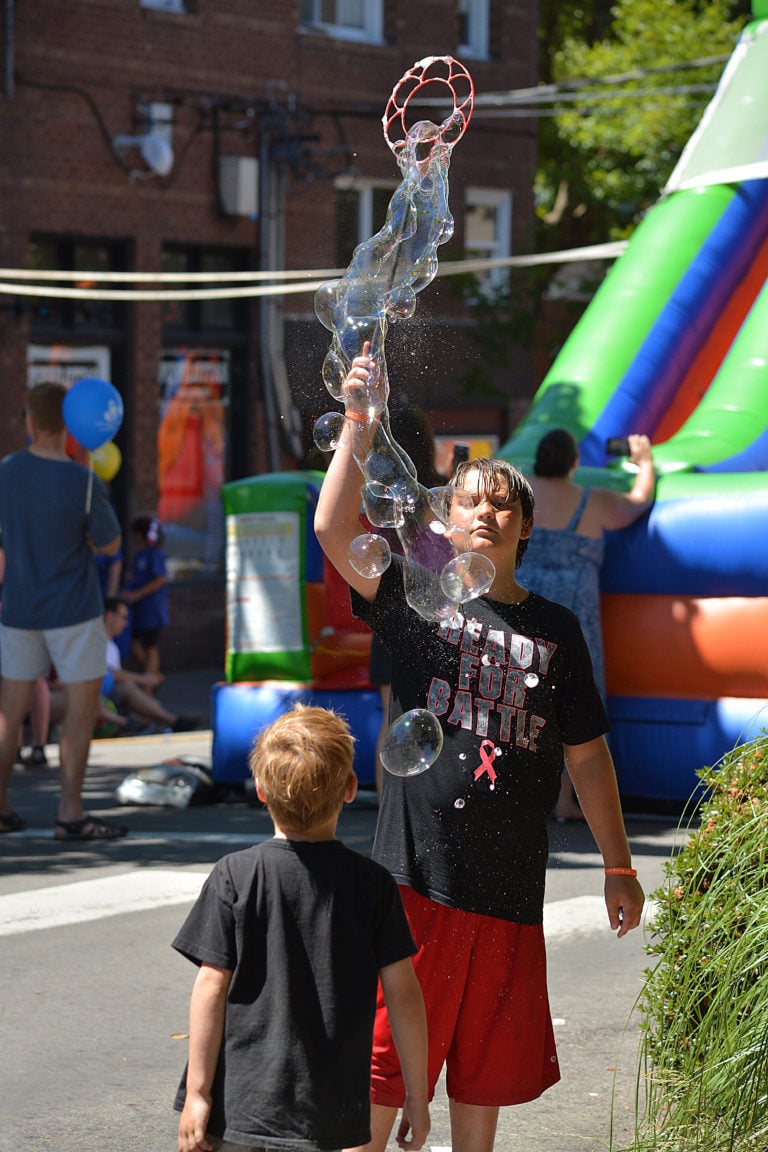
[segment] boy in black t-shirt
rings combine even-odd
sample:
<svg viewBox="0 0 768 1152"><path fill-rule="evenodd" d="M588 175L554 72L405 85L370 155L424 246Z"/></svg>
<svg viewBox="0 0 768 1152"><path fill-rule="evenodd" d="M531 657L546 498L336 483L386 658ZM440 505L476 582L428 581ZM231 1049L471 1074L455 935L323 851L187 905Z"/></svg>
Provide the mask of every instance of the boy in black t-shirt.
<svg viewBox="0 0 768 1152"><path fill-rule="evenodd" d="M418 951L414 963L424 994L429 1030L429 1086L431 1094L445 1063L453 1148L466 1152L492 1152L499 1107L533 1100L560 1078L547 996L543 911L547 853L546 816L555 804L564 759L605 864L604 893L608 923L620 938L640 923L643 901L624 828L614 768L604 735L608 726L583 635L573 612L521 588L515 576L533 526L534 497L526 478L505 460L479 459L459 464L452 484L465 493L464 525L472 550L492 560L495 574L487 594L462 604L445 619L426 619L407 603L403 560L396 556L381 576L363 577L348 558L351 542L359 534L360 460L370 472L383 442L379 432L385 380L366 344L345 382L346 425L322 485L314 526L324 552L352 589L353 611L378 633L392 654L391 722L414 709L425 710L439 721L445 743L434 766L413 776L385 772L373 857L387 867L398 882ZM374 1032L372 1139L366 1152L384 1152L404 1089L383 1002Z"/></svg>
<svg viewBox="0 0 768 1152"><path fill-rule="evenodd" d="M415 950L396 885L383 867L346 848L335 836L341 805L354 799L358 783L352 769L354 741L344 720L325 709L298 705L262 731L250 761L259 798L266 803L275 827L274 839L219 860L172 946L201 967L191 997L189 1058L175 1104L180 1113L179 1152L224 1151L232 1144L313 1152L326 1152L365 1143L370 1139L370 1063L378 978L388 1007L406 1085L406 1100L397 1136L399 1146L418 1152L428 1135L426 1025L422 995L410 959Z"/></svg>

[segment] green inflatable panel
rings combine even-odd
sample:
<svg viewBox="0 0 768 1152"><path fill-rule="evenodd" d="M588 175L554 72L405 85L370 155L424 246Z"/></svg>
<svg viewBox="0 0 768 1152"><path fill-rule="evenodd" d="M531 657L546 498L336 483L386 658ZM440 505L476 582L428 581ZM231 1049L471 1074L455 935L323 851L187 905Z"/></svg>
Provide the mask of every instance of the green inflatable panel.
<svg viewBox="0 0 768 1152"><path fill-rule="evenodd" d="M313 530L313 514L323 473L308 471L266 474L223 485L222 498L226 522L226 610L227 631L225 669L228 681L258 680L311 680L311 653L308 636L306 582L322 582L322 557Z"/></svg>
<svg viewBox="0 0 768 1152"><path fill-rule="evenodd" d="M553 427L567 427L580 442L596 422L685 272L736 193L733 188L717 185L685 195L675 195L656 203L637 228L623 256L614 264L535 395L531 407L511 439L504 444L498 455L526 469L531 465L540 438Z"/></svg>

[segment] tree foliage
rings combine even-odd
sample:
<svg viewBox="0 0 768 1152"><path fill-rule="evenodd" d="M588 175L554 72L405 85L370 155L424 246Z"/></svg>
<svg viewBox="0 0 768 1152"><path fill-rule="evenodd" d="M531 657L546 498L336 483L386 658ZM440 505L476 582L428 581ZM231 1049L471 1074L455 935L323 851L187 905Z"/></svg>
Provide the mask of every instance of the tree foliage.
<svg viewBox="0 0 768 1152"><path fill-rule="evenodd" d="M655 202L713 92L724 63L688 69L684 63L715 56L731 55L750 5L733 0L619 0L611 7L597 0L590 5L564 4L549 0L543 6L542 76L578 94L579 101L560 106L556 117L542 124L537 195L542 244L548 248L625 236L645 210ZM613 84L580 84L635 73L643 75Z"/></svg>
<svg viewBox="0 0 768 1152"><path fill-rule="evenodd" d="M540 0L540 81L577 100L555 99L539 118L539 161L536 182L536 223L524 244L532 252L556 251L627 237L645 212L658 199L684 147L696 127L751 10L750 0ZM508 283L491 292L478 293L477 281L471 278L461 286L465 299L474 305L473 340L479 353L461 380L466 392L494 392L493 380L505 371L516 347L532 347L542 298L558 266L510 270ZM685 68L684 64L719 55L723 60L705 67ZM639 73L636 79L611 79Z"/></svg>

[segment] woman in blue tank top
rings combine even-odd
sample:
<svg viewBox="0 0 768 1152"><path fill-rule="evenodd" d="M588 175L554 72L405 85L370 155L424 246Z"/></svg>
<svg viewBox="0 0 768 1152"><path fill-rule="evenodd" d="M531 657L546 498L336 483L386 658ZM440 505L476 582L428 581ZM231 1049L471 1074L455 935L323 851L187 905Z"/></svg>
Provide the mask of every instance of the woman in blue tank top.
<svg viewBox="0 0 768 1152"><path fill-rule="evenodd" d="M651 507L654 495L655 475L649 438L638 434L629 436L630 459L638 468L632 488L626 493L600 488L583 489L573 478L579 463L578 443L566 429L554 429L544 436L538 446L531 483L535 497L535 523L519 573L519 582L530 590L571 609L578 617L591 654L596 683L602 695L606 693L600 613L600 588L599 575L604 552L604 532L629 526ZM583 819L568 776L564 770L560 795L555 810L557 822Z"/></svg>

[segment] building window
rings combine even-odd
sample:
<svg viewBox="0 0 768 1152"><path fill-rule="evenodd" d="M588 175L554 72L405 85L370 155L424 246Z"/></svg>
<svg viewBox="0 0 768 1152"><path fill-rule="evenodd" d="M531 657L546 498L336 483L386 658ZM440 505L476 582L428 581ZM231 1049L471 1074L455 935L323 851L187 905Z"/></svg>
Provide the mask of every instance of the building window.
<svg viewBox="0 0 768 1152"><path fill-rule="evenodd" d="M229 442L229 408L231 396L232 356L230 349L218 347L190 346L163 349L158 367L159 415L157 443L158 461L158 515L163 525L169 577L173 580L219 578L223 569L224 541L224 522L221 504L221 488L226 479Z"/></svg>
<svg viewBox="0 0 768 1152"><path fill-rule="evenodd" d="M50 332L55 330L87 336L119 333L125 313L123 305L115 301L83 298L79 299L65 299L52 297L35 297L32 306L32 324L35 329ZM29 268L40 271L101 272L125 271L126 267L126 245L89 240L64 240L52 237L33 237L29 247ZM61 280L56 286L89 290L105 286L84 276L80 280Z"/></svg>
<svg viewBox="0 0 768 1152"><path fill-rule="evenodd" d="M220 489L231 472L232 406L235 377L243 390L243 360L247 337L247 304L241 299L215 299L211 300L169 300L163 303L163 347L158 366L158 514L164 529L169 574L172 580L219 579L223 571L224 533ZM163 248L162 271L180 273L229 273L247 270L248 250L169 245ZM199 281L189 287L201 288Z"/></svg>
<svg viewBox="0 0 768 1152"><path fill-rule="evenodd" d="M459 18L460 24L459 47L459 54L473 58L487 59L489 55L489 0L459 0Z"/></svg>
<svg viewBox="0 0 768 1152"><path fill-rule="evenodd" d="M165 302L163 306L163 323L165 327L178 333L198 333L204 330L209 331L233 333L243 329L245 324L245 308L242 300L234 299L216 300L178 300ZM247 254L241 249L203 249L195 247L169 247L163 248L162 263L162 272L185 273L223 273L247 270ZM199 282L188 287L200 287Z"/></svg>
<svg viewBox="0 0 768 1152"><path fill-rule="evenodd" d="M342 178L336 184L336 265L344 269L350 262L355 247L378 232L384 225L390 200L397 184L391 181L353 180Z"/></svg>
<svg viewBox="0 0 768 1152"><path fill-rule="evenodd" d="M500 259L510 255L511 241L512 199L511 192L497 189L468 188L465 196L464 241L466 259ZM507 279L507 269L501 268L478 273L480 284L489 288L501 286Z"/></svg>
<svg viewBox="0 0 768 1152"><path fill-rule="evenodd" d="M381 42L383 33L383 0L300 0L300 21L303 26L323 31L336 38L373 42Z"/></svg>

